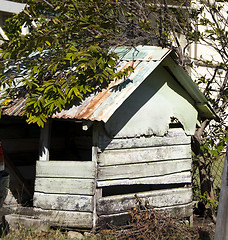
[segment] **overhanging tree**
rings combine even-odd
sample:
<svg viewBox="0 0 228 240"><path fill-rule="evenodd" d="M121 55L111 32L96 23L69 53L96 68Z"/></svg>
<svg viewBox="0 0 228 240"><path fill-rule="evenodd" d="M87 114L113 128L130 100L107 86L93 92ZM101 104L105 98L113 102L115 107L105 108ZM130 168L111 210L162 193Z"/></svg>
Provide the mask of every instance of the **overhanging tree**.
<svg viewBox="0 0 228 240"><path fill-rule="evenodd" d="M109 51L109 47L117 45L157 44L162 46L171 45L167 38L170 32L175 33L174 29L164 31L163 27L166 16L159 6L159 2L124 0L118 1L109 0L105 1L88 0L84 1L76 0L59 1L49 0L27 0L28 7L19 14L8 20L4 28L10 40L2 43L2 68L6 69L1 78L1 87L5 89L2 105L8 105L11 100L22 96L27 99L25 107L28 123L36 123L42 127L49 116L70 104L74 101L79 102L92 92L99 91L113 79L123 77L130 69L117 73L115 68L118 58L114 53ZM28 26L29 34L21 35L20 30L21 26ZM156 20L159 15L160 21Z"/></svg>
<svg viewBox="0 0 228 240"><path fill-rule="evenodd" d="M125 73L116 73L115 69L117 57L113 52L109 52L108 48L108 44L116 30L116 21L117 11L116 4L112 4L112 1L99 2L95 1L50 1L42 0L40 1L28 1L29 7L18 15L9 20L5 28L10 40L5 42L2 46L3 51L1 56L4 60L4 66L7 70L2 76L1 86L6 89L5 99L4 103L7 104L10 99L17 97L24 93L24 97L27 98L26 109L27 118L29 123L36 123L42 127L48 117L54 112L61 109L73 101L80 101L89 93L97 91L106 86L112 79L122 77ZM29 27L30 33L24 36L20 34L20 26L25 25ZM23 70L23 76L20 75Z"/></svg>

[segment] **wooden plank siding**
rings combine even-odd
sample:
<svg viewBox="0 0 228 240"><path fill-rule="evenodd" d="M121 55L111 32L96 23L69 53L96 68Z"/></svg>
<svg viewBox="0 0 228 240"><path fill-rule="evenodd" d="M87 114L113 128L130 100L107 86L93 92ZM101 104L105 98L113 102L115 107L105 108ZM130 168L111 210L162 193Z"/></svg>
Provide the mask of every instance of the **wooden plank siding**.
<svg viewBox="0 0 228 240"><path fill-rule="evenodd" d="M88 179L68 178L60 178L43 177L39 178L36 178L35 187L36 191L39 192L48 193L71 194L90 195L91 197L94 193L94 179Z"/></svg>
<svg viewBox="0 0 228 240"><path fill-rule="evenodd" d="M96 207L98 216L98 223L102 224L106 222L117 223L126 220L130 210L135 206L135 194L143 201L148 201L151 206L157 209L168 211L174 217L188 217L192 216L192 189L188 186L191 182L191 166L192 162L191 155L191 138L180 128L173 128L168 131L166 135L162 137L150 136L146 136L126 138L109 138L105 133L105 129L99 137L98 151L97 188L104 189L104 195L98 198ZM156 190L147 190L139 192L140 190L136 185L157 185ZM118 186L124 187L124 193L118 192ZM135 185L136 193L132 192L130 185ZM163 186L159 190L159 185ZM108 192L110 196L105 195Z"/></svg>
<svg viewBox="0 0 228 240"><path fill-rule="evenodd" d="M34 197L34 205L35 207L39 207L43 209L58 210L76 211L83 212L92 212L93 210L93 197L91 196L78 195L60 194L55 194L41 193L35 192Z"/></svg>
<svg viewBox="0 0 228 240"><path fill-rule="evenodd" d="M140 148L147 147L151 147L151 146L155 147L164 146L185 145L189 145L191 142L191 138L190 136L186 136L183 130L184 129L176 128L172 128L174 129L169 129L167 135L162 137L156 136L144 136L132 138L114 138L112 139L106 135L104 130L100 136L99 134L99 148L102 153L105 150L128 149Z"/></svg>
<svg viewBox="0 0 228 240"><path fill-rule="evenodd" d="M163 208L181 205L191 203L192 199L192 192L191 188L177 188L175 189L167 189L150 191L141 193L137 193L137 196L141 199L143 203L147 201L150 206L156 208ZM107 215L119 213L123 212L127 212L134 207L136 200L135 194L122 194L124 195L119 195L100 198L97 202L97 209L98 215Z"/></svg>
<svg viewBox="0 0 228 240"><path fill-rule="evenodd" d="M190 159L191 157L191 150L190 145L178 145L176 146L167 146L157 147L141 148L131 149L131 151L128 150L130 149L114 150L109 150L100 155L99 160L98 162L100 166L108 166L122 164L141 163L150 162L161 161L165 161L179 159Z"/></svg>
<svg viewBox="0 0 228 240"><path fill-rule="evenodd" d="M64 225L82 227L85 228L91 228L93 224L94 197L95 189L95 162L91 161L37 161L35 186L34 201L34 207L44 213L46 212L52 216L58 215L57 220L53 220L58 222ZM71 217L76 221L72 225L72 221Z"/></svg>
<svg viewBox="0 0 228 240"><path fill-rule="evenodd" d="M169 130L166 136L162 137L157 137L153 136L118 139L111 139L106 135L102 133L99 137L99 147L100 151L98 155L98 177L97 186L101 187L117 185L144 184L185 183L191 183L191 177L190 173L191 167L191 140L189 136L186 136L182 128L174 128Z"/></svg>
<svg viewBox="0 0 228 240"><path fill-rule="evenodd" d="M48 218L47 219L53 224L51 225L55 225L63 227L72 227L83 228L87 229L87 228L91 229L93 226L93 215L92 213L84 212L71 211L51 210L45 210L40 208L36 208L34 209L35 213L35 216Z"/></svg>
<svg viewBox="0 0 228 240"><path fill-rule="evenodd" d="M192 215L192 194L191 187L183 186L191 183L191 152L190 137L186 136L182 129L170 129L166 136L162 137L140 137L121 139L109 139L106 135L100 136L105 132L98 130L97 142L94 142L93 153L93 161L38 161L36 168L36 175L34 199L34 205L36 210L48 215L52 222L57 222L63 226L72 226L86 228L91 228L98 225L102 222L120 218L128 215L130 209L135 205L135 193L143 201L148 201L151 206L159 209L166 210L176 217L188 217ZM153 185L167 185L166 189L154 190L146 190L139 192L132 193L128 188L129 185L140 185L138 184ZM118 185L122 185L126 191L124 194L118 191ZM105 194L106 189L109 193L109 187L114 187L110 197ZM105 187L104 194L102 197L102 188Z"/></svg>
<svg viewBox="0 0 228 240"><path fill-rule="evenodd" d="M48 177L65 178L94 179L95 175L95 166L94 162L90 161L44 161L46 162L41 161L37 161L36 170L36 177Z"/></svg>
<svg viewBox="0 0 228 240"><path fill-rule="evenodd" d="M185 171L187 172L175 173L172 174L161 176L146 177L140 178L130 179L126 179L106 180L101 180L97 182L97 187L114 186L124 185L143 184L159 184L163 183L168 184L176 184L183 183L190 184L191 182L191 175L190 171Z"/></svg>
<svg viewBox="0 0 228 240"><path fill-rule="evenodd" d="M176 160L157 162L151 162L136 164L138 163L132 164L121 165L109 166L99 167L98 172L98 180L103 180L128 179L132 179L145 177L162 176L170 174L179 172L190 171L191 169L191 160L189 159L183 159L181 160Z"/></svg>
<svg viewBox="0 0 228 240"><path fill-rule="evenodd" d="M170 216L178 218L185 218L193 215L193 204L191 203L187 203L189 204L186 204L175 206L160 208L155 208L155 210L159 210L166 211ZM99 216L98 225L108 226L106 225L108 224L115 225L119 225L126 224L129 222L130 218L130 213L128 212L125 212L121 213L106 215L101 215Z"/></svg>

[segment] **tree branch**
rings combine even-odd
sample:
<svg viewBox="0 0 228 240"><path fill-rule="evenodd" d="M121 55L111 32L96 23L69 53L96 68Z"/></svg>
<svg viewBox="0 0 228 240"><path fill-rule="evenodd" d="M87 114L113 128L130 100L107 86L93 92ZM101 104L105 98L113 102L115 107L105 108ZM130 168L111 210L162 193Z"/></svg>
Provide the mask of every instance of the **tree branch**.
<svg viewBox="0 0 228 240"><path fill-rule="evenodd" d="M76 4L74 1L75 0L71 0L72 3L75 9L81 18L82 17L83 17Z"/></svg>
<svg viewBox="0 0 228 240"><path fill-rule="evenodd" d="M41 0L53 9L55 9L55 7L50 3L46 0ZM67 19L71 19L68 15L64 14L63 14Z"/></svg>

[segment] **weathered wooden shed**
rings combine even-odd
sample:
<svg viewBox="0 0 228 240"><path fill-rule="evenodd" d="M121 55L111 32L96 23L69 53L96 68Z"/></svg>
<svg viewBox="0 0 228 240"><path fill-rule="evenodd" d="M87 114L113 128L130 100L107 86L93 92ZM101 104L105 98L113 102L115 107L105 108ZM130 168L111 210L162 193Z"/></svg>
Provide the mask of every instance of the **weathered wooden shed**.
<svg viewBox="0 0 228 240"><path fill-rule="evenodd" d="M33 203L35 211L41 216L46 216L54 224L82 228L92 228L105 222L120 223L127 219L129 210L134 206L136 193L143 201L147 200L151 206L169 211L172 216L180 218L184 217L191 218L192 212L191 167L191 136L202 118L207 117L212 118L216 116L203 95L187 74L175 61L175 53L166 48L147 46L140 46L136 48L126 47L120 47L115 50L120 57L118 71L132 65L134 70L127 79L112 82L107 89L89 97L82 103L71 107L53 115L41 132L39 159L36 163L36 170Z"/></svg>

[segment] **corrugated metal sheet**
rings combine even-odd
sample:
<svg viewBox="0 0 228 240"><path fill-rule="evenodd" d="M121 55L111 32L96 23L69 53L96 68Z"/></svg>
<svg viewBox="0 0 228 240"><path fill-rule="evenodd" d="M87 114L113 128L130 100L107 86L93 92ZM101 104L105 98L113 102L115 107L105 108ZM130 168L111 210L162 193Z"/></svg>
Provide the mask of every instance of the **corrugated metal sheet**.
<svg viewBox="0 0 228 240"><path fill-rule="evenodd" d="M114 50L120 57L120 61L117 67L118 72L130 66L135 70L129 75L127 79L123 80L112 81L109 85L107 89L104 89L100 92L87 98L79 105L74 105L71 107L53 115L52 118L65 119L82 119L94 121L94 120L106 122L119 107L134 91L157 67L171 52L171 49L151 46L138 46L137 48L133 47L119 47ZM181 67L171 66L172 74L176 75L181 85L186 82L184 89L189 93L197 103L202 103L207 105L205 98L200 91L193 91L194 94L191 94L192 89L195 90L192 86L194 84ZM2 114L10 116L22 116L24 112L24 107L26 99L22 98L16 99L6 108L3 110ZM202 98L202 101L197 101Z"/></svg>
<svg viewBox="0 0 228 240"><path fill-rule="evenodd" d="M81 119L102 121L106 122L110 117L123 102L145 79L161 62L172 50L165 48L144 46L140 46L136 48L127 48L122 47L115 49L116 52L121 58L120 62L117 69L120 71L128 67L128 66L132 66L134 70L125 81L121 80L111 82L108 88L103 90L96 95L88 98L79 106L73 106L68 110L63 110L59 113L54 114L52 118L60 118Z"/></svg>
<svg viewBox="0 0 228 240"><path fill-rule="evenodd" d="M25 103L27 99L23 98L18 98L11 102L10 103L8 106L3 108L2 111L2 115L15 116L22 116L24 112L24 109Z"/></svg>

